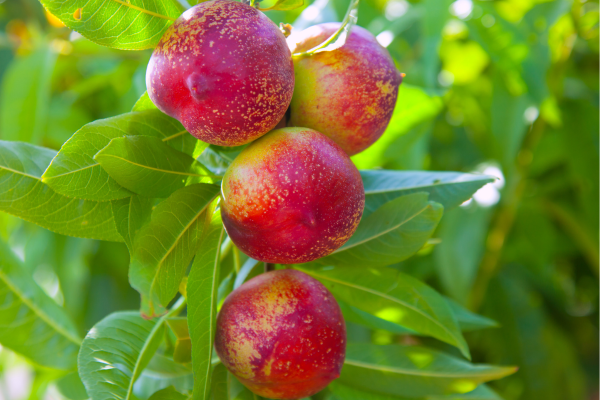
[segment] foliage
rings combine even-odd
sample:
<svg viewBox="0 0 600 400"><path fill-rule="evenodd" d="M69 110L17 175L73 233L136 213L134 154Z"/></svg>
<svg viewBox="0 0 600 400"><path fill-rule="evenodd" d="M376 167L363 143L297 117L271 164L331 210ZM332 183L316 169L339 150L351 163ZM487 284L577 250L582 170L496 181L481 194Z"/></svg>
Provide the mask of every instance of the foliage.
<svg viewBox="0 0 600 400"><path fill-rule="evenodd" d="M366 193L365 213L356 234L340 250L314 263L294 266L325 283L340 304L347 324L349 344L343 375L312 400L393 399L580 400L598 397L598 5L597 1L363 0L359 3L336 0L309 2L291 1L263 2L273 22L293 22L295 31L320 22L347 20L369 29L389 51L401 71L406 73L391 123L378 143L352 158L361 171ZM116 0L100 1L11 0L0 5L0 278L0 395L25 388L16 398L105 399L257 399L219 363L212 350L216 312L229 292L262 271L262 266L239 251L225 235L217 203L221 175L241 149L206 145L189 135L177 121L157 111L145 93L145 70L151 51L167 27L183 12L185 1ZM33 380L27 386L17 373ZM333 45L344 43L340 33Z"/></svg>

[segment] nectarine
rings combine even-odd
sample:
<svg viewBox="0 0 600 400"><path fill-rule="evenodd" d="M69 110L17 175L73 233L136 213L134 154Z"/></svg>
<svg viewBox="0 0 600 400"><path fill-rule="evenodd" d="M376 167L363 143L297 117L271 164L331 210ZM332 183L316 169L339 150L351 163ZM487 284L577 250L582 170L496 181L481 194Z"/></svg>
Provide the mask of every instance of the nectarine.
<svg viewBox="0 0 600 400"><path fill-rule="evenodd" d="M298 399L315 394L339 376L345 358L346 336L345 326L339 306L329 291L319 282L302 272L294 270L278 270L259 275L243 284L227 297L218 316L215 343L216 351L224 365L246 386L255 393L268 398L285 399Z"/></svg>
<svg viewBox="0 0 600 400"><path fill-rule="evenodd" d="M361 218L364 206L364 189L359 172L350 159L332 140L314 130L303 128L285 128L272 131L251 144L239 154L226 171L222 184L222 197L221 210L224 224L230 238L240 250L256 260L284 264L308 262L329 254L345 243L354 232Z"/></svg>
<svg viewBox="0 0 600 400"><path fill-rule="evenodd" d="M180 121L189 132L200 140L216 145L233 146L245 144L259 137L275 127L284 115L290 102L294 86L293 65L284 35L272 21L254 7L230 0L210 0L197 5L184 12L166 31L153 53L146 72L146 82L149 97L159 109Z"/></svg>
<svg viewBox="0 0 600 400"><path fill-rule="evenodd" d="M291 119L287 126L298 126L312 128L331 138L350 155L361 152L374 143L384 132L392 116L402 78L387 50L379 44L371 33L358 26L354 26L343 47L330 51L320 52L310 56L294 58L295 82L294 94L291 103ZM288 38L289 45L298 53L306 51L325 41L339 28L340 23L326 23L311 27Z"/></svg>

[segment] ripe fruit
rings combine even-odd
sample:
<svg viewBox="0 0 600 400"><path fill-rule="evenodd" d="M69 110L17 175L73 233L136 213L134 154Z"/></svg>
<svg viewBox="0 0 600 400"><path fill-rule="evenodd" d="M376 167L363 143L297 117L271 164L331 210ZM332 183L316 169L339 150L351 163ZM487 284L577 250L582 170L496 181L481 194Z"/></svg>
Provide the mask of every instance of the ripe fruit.
<svg viewBox="0 0 600 400"><path fill-rule="evenodd" d="M387 50L380 45L372 34L358 26L354 26L344 45L336 50L317 53L311 56L294 58L294 66L296 83L291 104L291 120L288 126L302 126L314 129L333 139L347 154L353 155L362 151L371 145L382 135L388 124L393 113L402 76L397 70ZM320 44L333 34L339 27L340 23L327 23L311 27L288 39L292 47L296 43L294 52L306 51Z"/></svg>
<svg viewBox="0 0 600 400"><path fill-rule="evenodd" d="M223 179L221 208L224 225L230 238L244 253L257 260L273 263L301 263L311 261L329 254L346 242L354 232L361 218L364 206L364 189L359 172L346 154L330 139L316 131L305 128L285 128L272 131L243 150L230 166Z"/></svg>
<svg viewBox="0 0 600 400"><path fill-rule="evenodd" d="M346 337L345 324L338 304L326 288L319 282L302 272L294 270L278 270L259 275L240 286L227 297L218 316L215 344L217 353L226 368L254 393L270 398L285 399L298 399L315 394L339 376L345 358Z"/></svg>
<svg viewBox="0 0 600 400"><path fill-rule="evenodd" d="M228 0L212 0L200 4L183 13L165 33L151 57L146 74L146 81L149 97L160 110L179 120L190 133L202 141L223 146L233 146L248 143L274 128L284 115L290 102L294 87L293 64L284 36L274 23L258 10L242 3Z"/></svg>

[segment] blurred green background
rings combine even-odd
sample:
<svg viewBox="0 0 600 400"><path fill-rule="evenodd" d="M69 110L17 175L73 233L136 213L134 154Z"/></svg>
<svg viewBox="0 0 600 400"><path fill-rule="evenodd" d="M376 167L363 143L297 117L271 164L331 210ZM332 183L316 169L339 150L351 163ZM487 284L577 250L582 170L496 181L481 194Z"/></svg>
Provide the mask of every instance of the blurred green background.
<svg viewBox="0 0 600 400"><path fill-rule="evenodd" d="M598 2L582 0L567 1L521 0L487 1L456 0L361 0L358 24L370 30L391 54L400 70L406 73L394 116L386 133L374 146L353 158L359 168L484 172L500 179L485 187L463 206L446 214L436 233L437 244L422 250L419 255L397 266L473 310L499 321L501 327L467 334L475 362L520 366L519 373L490 385L507 400L569 400L598 399L599 130L599 71ZM127 52L100 47L62 26L36 0L0 0L0 139L24 141L57 149L86 122L128 112L145 89L145 69L151 51ZM10 244L45 291L70 312L83 332L112 311L139 307L139 296L127 283L128 256L126 245L65 237L0 212L0 237ZM37 368L0 346L0 399L60 399L51 371ZM346 0L318 0L292 12L268 12L273 21L293 23L297 30L317 23L341 20L348 5ZM381 344L426 342L452 353L454 349L431 340L373 330L349 323L350 340Z"/></svg>

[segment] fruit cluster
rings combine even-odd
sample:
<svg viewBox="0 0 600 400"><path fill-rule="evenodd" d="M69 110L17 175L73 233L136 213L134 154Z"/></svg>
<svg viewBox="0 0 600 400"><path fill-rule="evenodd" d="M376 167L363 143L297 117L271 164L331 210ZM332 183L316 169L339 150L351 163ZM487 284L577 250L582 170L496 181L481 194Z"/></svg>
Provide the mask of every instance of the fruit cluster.
<svg viewBox="0 0 600 400"><path fill-rule="evenodd" d="M364 208L364 190L359 172L349 157L369 147L382 135L392 115L402 77L387 52L368 31L355 26L342 46L334 50L309 53L339 30L340 24L330 23L312 27L286 38L281 30L255 7L230 0L210 0L189 9L167 30L150 59L146 79L149 97L159 109L180 121L191 134L202 141L221 146L248 145L231 164L223 178L220 210L227 233L239 249L252 258L268 263L287 264L310 262L333 252L345 243L356 230ZM324 286L304 273L293 270L279 270L263 274L247 282L229 295L220 311L217 322L216 350L223 364L253 392L269 398L294 399L313 395L339 376L345 355L345 325L338 305Z"/></svg>

